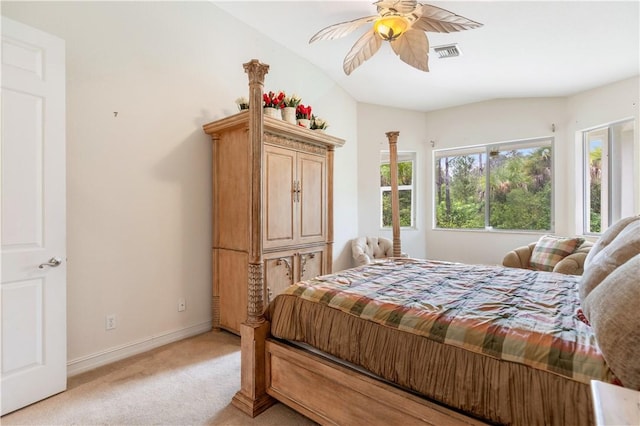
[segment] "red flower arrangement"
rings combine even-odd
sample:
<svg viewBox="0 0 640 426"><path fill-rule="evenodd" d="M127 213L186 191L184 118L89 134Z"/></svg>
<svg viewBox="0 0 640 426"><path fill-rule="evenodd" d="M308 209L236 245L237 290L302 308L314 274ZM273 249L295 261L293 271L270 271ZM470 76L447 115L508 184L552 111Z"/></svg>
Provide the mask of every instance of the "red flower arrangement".
<svg viewBox="0 0 640 426"><path fill-rule="evenodd" d="M296 107L296 118L299 119L311 119L312 114L312 110L311 106L305 106L301 104Z"/></svg>
<svg viewBox="0 0 640 426"><path fill-rule="evenodd" d="M284 92L280 92L276 95L274 92L270 91L268 93L264 93L263 96L264 107L268 107L279 108L279 109L284 108L284 100L285 96Z"/></svg>

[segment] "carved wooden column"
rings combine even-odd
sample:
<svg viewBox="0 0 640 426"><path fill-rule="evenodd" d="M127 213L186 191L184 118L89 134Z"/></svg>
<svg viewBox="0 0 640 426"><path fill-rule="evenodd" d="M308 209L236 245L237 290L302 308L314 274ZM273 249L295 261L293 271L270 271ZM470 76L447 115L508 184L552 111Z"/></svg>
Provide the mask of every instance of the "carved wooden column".
<svg viewBox="0 0 640 426"><path fill-rule="evenodd" d="M397 149L397 140L399 135L399 131L392 131L386 133L389 141L390 157L391 195L392 216L393 238L393 257L401 257L400 223L399 225L399 206L398 183Z"/></svg>
<svg viewBox="0 0 640 426"><path fill-rule="evenodd" d="M254 59L243 65L249 79L249 136L251 155L250 165L252 173L251 188L250 236L249 253L247 321L240 326L241 342L241 387L232 400L232 404L253 418L276 402L266 392L265 349L265 341L270 327L264 316L264 281L262 247L262 183L263 135L263 110L261 106L263 101L264 78L270 67Z"/></svg>
<svg viewBox="0 0 640 426"><path fill-rule="evenodd" d="M249 256L248 311L247 324L258 324L265 321L263 314L264 309L263 292L264 284L262 250L262 180L263 136L263 107L262 109L264 78L270 66L261 63L255 59L243 65L249 77L249 136L251 155L251 207Z"/></svg>
<svg viewBox="0 0 640 426"><path fill-rule="evenodd" d="M326 256L326 264L325 266L327 274L332 272L333 260L334 227L334 206L333 202L334 190L334 158L335 150L334 146L329 146L327 150L327 174L328 178L327 187L327 197L328 201L327 210L327 233Z"/></svg>

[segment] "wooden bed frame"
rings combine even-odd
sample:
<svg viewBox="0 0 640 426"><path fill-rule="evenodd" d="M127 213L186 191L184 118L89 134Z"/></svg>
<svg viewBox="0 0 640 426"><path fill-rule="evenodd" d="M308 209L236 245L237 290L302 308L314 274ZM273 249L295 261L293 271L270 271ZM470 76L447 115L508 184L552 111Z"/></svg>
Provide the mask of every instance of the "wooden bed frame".
<svg viewBox="0 0 640 426"><path fill-rule="evenodd" d="M241 343L241 387L232 400L232 404L253 418L277 401L281 402L317 422L323 424L390 424L479 425L484 423L373 378L356 370L324 358L316 354L273 339L269 335L270 325L264 315L264 293L263 260L261 255L262 231L260 209L262 172L254 174L251 191L252 216L248 290L248 317L240 327ZM398 198L397 165L397 140L399 131L387 132L390 149L394 256L400 257L401 251ZM249 79L250 105L262 105L264 77L270 67L254 59L243 65ZM261 170L263 115L262 108L251 107L249 111L249 132L254 160L252 166Z"/></svg>

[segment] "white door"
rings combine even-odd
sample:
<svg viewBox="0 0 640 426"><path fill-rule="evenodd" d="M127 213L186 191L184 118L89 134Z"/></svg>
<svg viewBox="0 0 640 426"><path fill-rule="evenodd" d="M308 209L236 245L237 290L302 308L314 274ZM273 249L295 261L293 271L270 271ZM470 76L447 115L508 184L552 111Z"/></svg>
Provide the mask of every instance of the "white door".
<svg viewBox="0 0 640 426"><path fill-rule="evenodd" d="M1 133L1 220L1 413L5 414L66 389L66 314L65 131L65 41L2 16Z"/></svg>

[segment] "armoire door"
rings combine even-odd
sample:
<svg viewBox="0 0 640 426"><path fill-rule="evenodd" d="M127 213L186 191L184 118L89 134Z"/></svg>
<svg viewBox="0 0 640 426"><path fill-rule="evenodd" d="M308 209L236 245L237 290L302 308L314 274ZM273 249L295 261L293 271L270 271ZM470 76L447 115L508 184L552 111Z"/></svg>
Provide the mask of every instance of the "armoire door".
<svg viewBox="0 0 640 426"><path fill-rule="evenodd" d="M265 295L264 299L266 305L285 289L297 281L295 274L295 264L296 258L295 253L287 252L275 253L265 254L264 260L265 268Z"/></svg>
<svg viewBox="0 0 640 426"><path fill-rule="evenodd" d="M325 251L325 246L323 246L304 249L298 253L298 258L299 280L308 280L326 273L324 269L326 252Z"/></svg>
<svg viewBox="0 0 640 426"><path fill-rule="evenodd" d="M65 46L63 40L2 16L2 147L2 216L1 349L1 411L3 415L66 389L67 369L66 310L66 195L65 174Z"/></svg>
<svg viewBox="0 0 640 426"><path fill-rule="evenodd" d="M273 146L265 145L263 165L264 169L263 206L264 213L263 218L263 248L270 248L294 244L297 224L296 209L298 194L294 186L296 181L295 175L296 171L296 151Z"/></svg>
<svg viewBox="0 0 640 426"><path fill-rule="evenodd" d="M298 201L297 205L299 218L297 234L297 242L305 244L315 242L321 242L325 241L326 235L326 211L327 207L326 182L326 161L325 157L304 153L298 153L297 165Z"/></svg>

